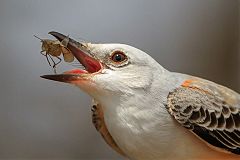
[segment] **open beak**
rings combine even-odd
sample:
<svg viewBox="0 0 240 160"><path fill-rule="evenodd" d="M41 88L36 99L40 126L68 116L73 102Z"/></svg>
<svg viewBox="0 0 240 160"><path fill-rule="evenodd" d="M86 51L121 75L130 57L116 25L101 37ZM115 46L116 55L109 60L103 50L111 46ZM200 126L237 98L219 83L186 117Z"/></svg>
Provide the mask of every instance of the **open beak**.
<svg viewBox="0 0 240 160"><path fill-rule="evenodd" d="M85 68L84 70L80 69L77 69L70 71L65 72L61 74L47 75L40 76L43 78L56 81L71 83L71 82L80 80L87 77L92 74L97 73L102 69L102 65L98 60L94 58L86 46L82 43L80 43L70 38L69 37L57 32L49 32L49 34L50 34L60 41L61 41L67 38L69 39L69 41L67 45L67 48L71 51L74 56Z"/></svg>

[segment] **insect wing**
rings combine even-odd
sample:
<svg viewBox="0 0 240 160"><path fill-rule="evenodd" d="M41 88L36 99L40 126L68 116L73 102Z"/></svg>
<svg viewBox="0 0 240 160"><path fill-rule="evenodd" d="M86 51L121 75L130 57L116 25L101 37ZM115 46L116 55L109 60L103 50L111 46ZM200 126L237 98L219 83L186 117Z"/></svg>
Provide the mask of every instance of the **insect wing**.
<svg viewBox="0 0 240 160"><path fill-rule="evenodd" d="M62 47L62 51L65 63L66 62L72 62L74 59L74 57L70 50L66 49L68 48Z"/></svg>
<svg viewBox="0 0 240 160"><path fill-rule="evenodd" d="M69 37L64 38L61 42L61 43L64 47L68 47L67 46L69 42Z"/></svg>

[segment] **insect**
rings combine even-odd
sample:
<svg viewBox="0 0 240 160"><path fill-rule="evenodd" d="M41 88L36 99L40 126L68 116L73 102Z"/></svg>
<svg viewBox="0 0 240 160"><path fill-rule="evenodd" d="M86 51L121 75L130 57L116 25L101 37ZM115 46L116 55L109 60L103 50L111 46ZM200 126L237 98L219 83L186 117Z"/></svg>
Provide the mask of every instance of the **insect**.
<svg viewBox="0 0 240 160"><path fill-rule="evenodd" d="M42 47L41 45L42 51L40 53L45 56L49 65L53 67L55 74L56 72L56 66L63 60L60 57L62 53L63 55L64 61L69 63L73 61L74 59L74 57L70 50L67 47L68 41L69 43L69 39L68 37L62 40L61 42L57 40L43 39L40 38L35 35L33 36L37 38L42 42ZM55 57L58 59L58 62L54 62L56 61L52 58ZM52 61L53 65L50 63L49 58Z"/></svg>

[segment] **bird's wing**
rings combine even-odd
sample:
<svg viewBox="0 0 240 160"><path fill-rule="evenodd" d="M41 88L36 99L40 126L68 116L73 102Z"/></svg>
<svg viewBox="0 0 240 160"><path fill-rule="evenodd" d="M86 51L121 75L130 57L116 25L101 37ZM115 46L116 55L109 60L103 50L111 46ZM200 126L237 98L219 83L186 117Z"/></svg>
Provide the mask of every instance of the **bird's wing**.
<svg viewBox="0 0 240 160"><path fill-rule="evenodd" d="M170 114L182 125L190 130L201 139L206 142L220 149L231 152L236 154L240 154L240 95L237 93L225 87L216 84L212 82L199 79L192 79L184 82L180 87L176 89L168 95L167 108Z"/></svg>

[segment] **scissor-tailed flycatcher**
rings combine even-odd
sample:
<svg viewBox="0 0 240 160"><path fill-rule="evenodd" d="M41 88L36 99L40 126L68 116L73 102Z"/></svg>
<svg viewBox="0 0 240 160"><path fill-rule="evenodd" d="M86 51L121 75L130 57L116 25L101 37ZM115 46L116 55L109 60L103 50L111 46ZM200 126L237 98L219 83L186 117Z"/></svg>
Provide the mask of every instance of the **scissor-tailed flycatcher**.
<svg viewBox="0 0 240 160"><path fill-rule="evenodd" d="M93 122L96 128L102 135L106 142L116 151L126 157L133 160L151 160L170 159L179 160L208 159L240 159L240 95L234 91L210 81L188 75L178 73L170 72L165 69L146 53L140 50L130 46L122 44L101 44L79 43L69 38L68 48L79 62L85 67L85 70L78 69L55 75L44 75L42 78L74 84L94 98L95 103L92 108L93 114ZM54 36L61 41L67 37L56 32L49 32Z"/></svg>

